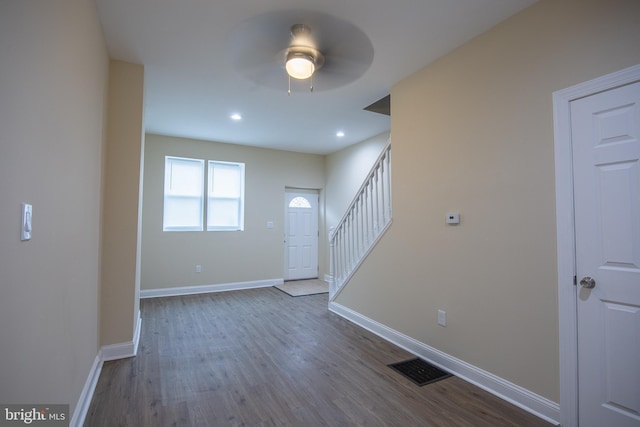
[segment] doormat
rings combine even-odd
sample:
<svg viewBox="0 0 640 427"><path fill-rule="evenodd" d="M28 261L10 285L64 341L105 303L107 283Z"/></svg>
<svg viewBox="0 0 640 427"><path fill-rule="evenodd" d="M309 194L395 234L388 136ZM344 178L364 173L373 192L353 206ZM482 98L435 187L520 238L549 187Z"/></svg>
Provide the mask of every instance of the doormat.
<svg viewBox="0 0 640 427"><path fill-rule="evenodd" d="M288 281L280 285L276 285L275 287L293 297L312 295L320 294L329 292L329 287L327 282L317 279L308 280Z"/></svg>
<svg viewBox="0 0 640 427"><path fill-rule="evenodd" d="M419 358L413 358L405 361L387 365L389 367L395 370L419 386L423 386L452 376L452 374L442 370Z"/></svg>

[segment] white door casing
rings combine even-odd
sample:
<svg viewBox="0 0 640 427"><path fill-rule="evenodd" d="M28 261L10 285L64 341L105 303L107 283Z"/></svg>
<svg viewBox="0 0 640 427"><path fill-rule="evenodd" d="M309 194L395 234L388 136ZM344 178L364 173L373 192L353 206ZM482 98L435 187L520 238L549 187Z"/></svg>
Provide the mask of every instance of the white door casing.
<svg viewBox="0 0 640 427"><path fill-rule="evenodd" d="M640 76L640 65L554 93L554 97L558 250L558 285L560 330L561 422L563 426L640 426L640 284L640 109ZM574 276L578 283L587 276L595 279L595 288L589 289L574 284Z"/></svg>
<svg viewBox="0 0 640 427"><path fill-rule="evenodd" d="M318 192L314 190L288 189L285 192L285 255L285 265L284 280L292 280L318 278Z"/></svg>

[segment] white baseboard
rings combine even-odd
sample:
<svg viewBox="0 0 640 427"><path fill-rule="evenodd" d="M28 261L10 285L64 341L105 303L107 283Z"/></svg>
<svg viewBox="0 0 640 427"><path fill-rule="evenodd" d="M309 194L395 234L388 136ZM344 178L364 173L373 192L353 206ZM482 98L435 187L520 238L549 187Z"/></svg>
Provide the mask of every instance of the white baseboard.
<svg viewBox="0 0 640 427"><path fill-rule="evenodd" d="M132 341L104 346L100 349L100 357L103 362L113 360L126 358L136 356L140 337L141 319L139 316L138 320Z"/></svg>
<svg viewBox="0 0 640 427"><path fill-rule="evenodd" d="M329 310L419 357L442 368L498 397L511 403L555 425L559 425L560 413L560 408L559 404L543 397L497 376L440 351L388 327L335 302L330 302Z"/></svg>
<svg viewBox="0 0 640 427"><path fill-rule="evenodd" d="M145 289L140 291L140 298L150 298L174 296L187 295L218 292L276 286L285 283L281 277L277 279L271 279L255 281L239 282L224 284L207 285L178 287L154 289Z"/></svg>
<svg viewBox="0 0 640 427"><path fill-rule="evenodd" d="M70 427L82 427L89 409L102 368L105 361L131 357L135 356L137 353L140 337L142 317L138 317L133 339L129 342L111 345L103 346L98 352L91 368L70 422Z"/></svg>
<svg viewBox="0 0 640 427"><path fill-rule="evenodd" d="M94 392L100 375L103 364L99 354L95 358L80 396L77 403L73 414L70 420L70 427L82 427L89 409Z"/></svg>

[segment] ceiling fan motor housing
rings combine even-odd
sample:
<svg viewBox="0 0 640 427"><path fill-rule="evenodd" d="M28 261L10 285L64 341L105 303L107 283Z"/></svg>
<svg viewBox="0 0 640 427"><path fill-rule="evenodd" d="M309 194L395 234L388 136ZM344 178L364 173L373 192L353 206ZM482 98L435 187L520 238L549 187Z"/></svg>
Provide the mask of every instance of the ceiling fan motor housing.
<svg viewBox="0 0 640 427"><path fill-rule="evenodd" d="M314 47L314 43L310 36L311 31L310 27L304 24L296 24L291 27L291 34L293 39L287 51L285 65L288 74L292 77L298 79L306 79L312 76L314 72L321 68L324 63L324 55Z"/></svg>

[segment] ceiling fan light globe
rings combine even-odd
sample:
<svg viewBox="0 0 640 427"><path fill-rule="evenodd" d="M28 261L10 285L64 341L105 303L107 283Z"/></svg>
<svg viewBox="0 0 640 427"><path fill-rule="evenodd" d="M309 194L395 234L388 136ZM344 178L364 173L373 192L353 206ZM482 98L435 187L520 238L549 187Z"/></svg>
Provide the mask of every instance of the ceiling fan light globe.
<svg viewBox="0 0 640 427"><path fill-rule="evenodd" d="M292 78L299 79L306 79L310 78L313 74L315 70L315 66L313 60L309 56L302 54L294 54L289 55L287 59L285 67L287 72Z"/></svg>

